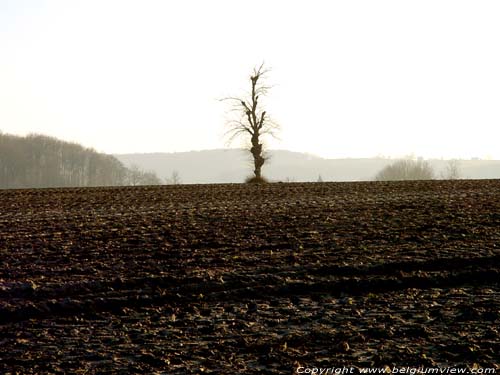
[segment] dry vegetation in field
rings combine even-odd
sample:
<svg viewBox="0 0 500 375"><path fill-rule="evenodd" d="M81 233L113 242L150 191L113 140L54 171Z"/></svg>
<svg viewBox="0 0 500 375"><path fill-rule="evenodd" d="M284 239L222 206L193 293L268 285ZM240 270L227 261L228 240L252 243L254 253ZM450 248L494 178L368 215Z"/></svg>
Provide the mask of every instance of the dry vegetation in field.
<svg viewBox="0 0 500 375"><path fill-rule="evenodd" d="M471 365L493 366L498 365L500 309L499 261L500 257L500 181L455 181L217 185L0 191L0 255L0 372L31 374L76 372L107 373L206 373L291 373L296 366Z"/></svg>

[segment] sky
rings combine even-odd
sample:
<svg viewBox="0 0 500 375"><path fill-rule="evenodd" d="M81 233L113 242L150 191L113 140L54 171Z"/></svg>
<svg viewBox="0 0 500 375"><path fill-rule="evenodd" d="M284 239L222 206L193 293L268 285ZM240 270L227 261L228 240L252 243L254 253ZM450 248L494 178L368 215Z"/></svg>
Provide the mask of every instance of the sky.
<svg viewBox="0 0 500 375"><path fill-rule="evenodd" d="M79 143L105 153L177 152L228 147L224 135L230 107L220 98L243 95L249 90L252 69L263 63L270 69L265 81L271 88L262 103L268 114L282 127L278 139L266 139L266 147L304 152L327 158L418 155L427 158L500 158L500 2L496 0L465 1L459 0L356 0L348 1L318 0L255 0L250 2L237 0L58 0L0 0L0 131L13 134L40 133ZM229 145L236 148L244 144L242 140Z"/></svg>

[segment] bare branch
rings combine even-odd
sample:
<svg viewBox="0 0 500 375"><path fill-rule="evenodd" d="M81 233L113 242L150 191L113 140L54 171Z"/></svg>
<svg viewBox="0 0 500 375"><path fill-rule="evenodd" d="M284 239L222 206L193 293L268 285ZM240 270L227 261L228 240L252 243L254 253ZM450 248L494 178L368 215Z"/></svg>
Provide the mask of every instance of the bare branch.
<svg viewBox="0 0 500 375"><path fill-rule="evenodd" d="M265 63L263 61L262 63L258 69L254 68L254 76L264 76L272 70L269 68L264 68Z"/></svg>
<svg viewBox="0 0 500 375"><path fill-rule="evenodd" d="M266 111L263 111L261 114L259 123L258 128L259 130L262 129L262 128L264 124L264 120L266 113Z"/></svg>

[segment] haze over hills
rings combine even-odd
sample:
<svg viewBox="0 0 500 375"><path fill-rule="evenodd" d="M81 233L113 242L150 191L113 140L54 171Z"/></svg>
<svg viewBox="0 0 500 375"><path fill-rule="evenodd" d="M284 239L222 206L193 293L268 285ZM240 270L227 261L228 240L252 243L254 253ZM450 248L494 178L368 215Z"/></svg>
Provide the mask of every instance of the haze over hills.
<svg viewBox="0 0 500 375"><path fill-rule="evenodd" d="M155 172L162 179L169 179L174 171L178 172L182 183L239 183L252 174L252 165L249 153L243 150L235 149L218 149L212 150L171 153L117 154L117 158L128 167L135 165L142 169ZM396 160L387 158L339 159L324 159L310 154L280 150L273 150L269 152L270 158L263 169L264 176L272 181L317 181L320 175L323 181L360 181L373 180L377 172ZM479 179L500 178L500 160L460 160L459 165L461 178ZM448 164L448 160L428 160L436 173L437 179L444 172Z"/></svg>

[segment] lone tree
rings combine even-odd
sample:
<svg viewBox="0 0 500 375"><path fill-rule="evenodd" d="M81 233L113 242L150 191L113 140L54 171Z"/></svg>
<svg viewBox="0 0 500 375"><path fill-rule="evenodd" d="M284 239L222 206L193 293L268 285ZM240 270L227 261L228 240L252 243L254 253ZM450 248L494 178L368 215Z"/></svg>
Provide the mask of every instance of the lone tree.
<svg viewBox="0 0 500 375"><path fill-rule="evenodd" d="M460 162L455 159L453 159L448 161L446 168L444 173L442 173L442 177L443 179L452 180L456 180L461 178Z"/></svg>
<svg viewBox="0 0 500 375"><path fill-rule="evenodd" d="M246 97L230 97L222 100L228 100L232 102L232 112L237 114L236 119L229 121L226 136L228 136L228 143L231 143L235 138L246 137L250 140L249 150L253 158L254 170L254 176L247 181L250 182L266 182L262 176L261 170L267 159L263 150L262 137L266 135L270 135L276 138L276 133L279 128L277 124L273 122L264 109L260 101L262 97L266 96L270 87L263 84L264 79L269 70L264 68L264 63L259 68L255 68L250 78L251 86L251 91Z"/></svg>
<svg viewBox="0 0 500 375"><path fill-rule="evenodd" d="M169 185L177 185L181 184L181 180L179 172L176 170L174 170L169 178L166 178L165 182Z"/></svg>

